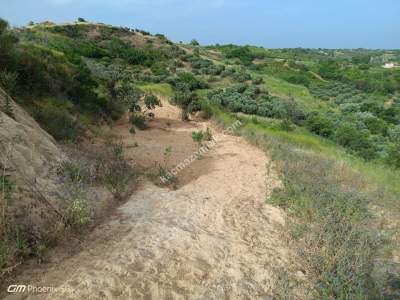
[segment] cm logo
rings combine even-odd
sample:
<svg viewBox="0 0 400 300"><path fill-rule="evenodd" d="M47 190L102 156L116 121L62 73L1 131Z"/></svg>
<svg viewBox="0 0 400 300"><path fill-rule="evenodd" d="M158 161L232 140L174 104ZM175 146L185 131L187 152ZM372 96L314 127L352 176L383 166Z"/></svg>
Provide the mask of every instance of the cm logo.
<svg viewBox="0 0 400 300"><path fill-rule="evenodd" d="M9 285L7 291L7 292L12 293L21 293L25 292L26 288L26 285Z"/></svg>

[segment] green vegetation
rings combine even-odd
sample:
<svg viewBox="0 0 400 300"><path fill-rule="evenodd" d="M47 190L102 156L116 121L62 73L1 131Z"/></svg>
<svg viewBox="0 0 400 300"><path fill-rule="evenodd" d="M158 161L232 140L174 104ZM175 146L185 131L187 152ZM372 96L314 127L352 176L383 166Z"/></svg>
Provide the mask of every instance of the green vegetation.
<svg viewBox="0 0 400 300"><path fill-rule="evenodd" d="M136 47L127 42L125 38L136 34L135 30L102 25L98 26L82 21L76 24L63 26L38 24L13 30L8 27L6 22L1 20L0 33L2 58L0 60L0 85L36 118L41 125L59 141L74 141L85 136L92 126L96 126L100 123L119 119L127 108L136 111L141 99L137 87L147 83L161 83L166 85L174 59L184 54L177 46L162 42L162 47L149 46L144 49ZM12 110L8 102L3 109L12 116ZM98 35L90 36L91 31L98 31ZM136 79L137 84L132 84L132 78ZM141 32L145 37L150 35Z"/></svg>
<svg viewBox="0 0 400 300"><path fill-rule="evenodd" d="M197 143L199 150L203 145L203 143L205 139L205 134L202 130L197 132L192 132L192 137L193 141Z"/></svg>
<svg viewBox="0 0 400 300"><path fill-rule="evenodd" d="M230 125L238 118L244 125L238 132L271 154L284 184L268 201L285 209L290 217L289 230L298 246L307 277L311 283L307 297L322 299L395 299L400 297L395 286L398 267L390 261L391 232L377 220L381 211L391 221L399 218L400 187L398 183L400 163L400 68L385 69L381 66L388 61L400 62L400 50L267 49L249 46L221 45L202 47L195 39L188 45L175 45L160 33L155 36L142 30L89 23L82 19L78 23L69 25L33 24L27 27L10 29L5 21L0 20L0 86L37 120L41 126L59 141L79 142L90 137L98 126L118 120L126 112L130 113L131 133L146 129L146 122L155 115L150 111L161 105L160 96L165 96L182 109L182 120L189 120L192 113L202 110L206 119L212 116L223 125ZM59 175L67 182L71 192L71 201L64 211L63 218L66 227L77 228L90 221L90 212L83 193L76 187L89 182L84 167L73 163L61 166ZM122 198L132 172L122 159L122 145L114 145L98 158L105 171L98 174L98 183L106 185L116 198ZM29 252L20 233L16 231L0 243L0 266L13 257L22 256ZM175 186L177 178L167 177L172 148L166 148L163 164L159 166L159 175ZM13 185L7 170L0 178L3 199L12 197ZM193 140L201 147L204 141L212 138L211 131L193 132ZM14 116L11 97L0 107L10 118ZM19 243L9 247L11 238ZM287 293L291 285L281 285Z"/></svg>
<svg viewBox="0 0 400 300"><path fill-rule="evenodd" d="M170 172L169 173L170 164L170 160L172 153L172 148L173 147L169 146L164 150L163 157L163 163L160 163L158 167L158 174L157 183L159 179L161 180L161 184L169 186L171 186L176 189L176 183L177 185L178 178Z"/></svg>
<svg viewBox="0 0 400 300"><path fill-rule="evenodd" d="M274 191L268 202L284 208L291 218L288 224L288 229L299 250L299 254L309 282L298 283L297 279L286 276L281 276L284 292L276 290L276 297L292 297L293 287L298 291L303 290L307 298L328 299L394 299L400 294L395 282L399 281L397 265L384 258L389 254L383 250L390 244L391 234L390 228L383 228L376 225L378 221L369 208L374 204L393 218L398 217L400 191L393 181L399 174L362 161L341 151L333 143L329 143L298 128L291 132L284 131L279 127L279 123L272 119L248 117L242 114L228 114L207 100L201 103L210 110L223 127L234 123L237 118L245 125L238 132L273 156L274 167L280 171L283 187ZM384 264L376 263L383 260Z"/></svg>

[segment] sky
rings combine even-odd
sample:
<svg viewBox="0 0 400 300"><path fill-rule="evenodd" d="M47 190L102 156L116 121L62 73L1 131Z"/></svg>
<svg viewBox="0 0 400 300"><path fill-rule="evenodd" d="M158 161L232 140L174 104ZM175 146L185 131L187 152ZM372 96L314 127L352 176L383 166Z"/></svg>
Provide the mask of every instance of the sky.
<svg viewBox="0 0 400 300"><path fill-rule="evenodd" d="M8 20L11 25L16 26L26 25L30 21L39 22L47 20L55 22L70 22L82 17L90 21L143 29L152 33L162 33L174 41L189 41L195 38L203 45L232 43L242 45L248 44L270 48L292 48L296 47L313 48L362 48L385 49L400 49L400 0L152 0L6 0L0 0L0 17Z"/></svg>

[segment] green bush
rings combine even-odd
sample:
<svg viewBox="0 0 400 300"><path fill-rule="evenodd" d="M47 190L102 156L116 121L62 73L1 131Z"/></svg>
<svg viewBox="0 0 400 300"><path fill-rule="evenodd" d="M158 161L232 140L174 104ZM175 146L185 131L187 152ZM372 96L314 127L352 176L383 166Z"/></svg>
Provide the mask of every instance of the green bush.
<svg viewBox="0 0 400 300"><path fill-rule="evenodd" d="M135 126L139 129L141 130L145 130L147 127L146 123L146 119L143 115L139 114L133 114L130 118L130 123Z"/></svg>
<svg viewBox="0 0 400 300"><path fill-rule="evenodd" d="M192 39L194 40L191 40L190 44L193 46L199 46L200 45L198 41L196 39Z"/></svg>
<svg viewBox="0 0 400 300"><path fill-rule="evenodd" d="M9 29L8 22L0 18L0 54L1 52L0 59L0 71L3 70L10 69L10 67L13 67L15 54L16 46L18 39Z"/></svg>
<svg viewBox="0 0 400 300"><path fill-rule="evenodd" d="M400 142L395 143L389 144L387 159L386 158L388 165L392 166L396 168L400 168Z"/></svg>
<svg viewBox="0 0 400 300"><path fill-rule="evenodd" d="M33 110L33 116L43 128L53 136L56 140L63 141L76 141L82 138L85 134L85 127L81 124L77 118L72 116L65 107L56 104L50 101L38 107Z"/></svg>
<svg viewBox="0 0 400 300"><path fill-rule="evenodd" d="M307 128L312 132L325 137L329 137L333 134L334 130L334 125L332 121L328 118L318 113L313 113L308 116L306 123Z"/></svg>

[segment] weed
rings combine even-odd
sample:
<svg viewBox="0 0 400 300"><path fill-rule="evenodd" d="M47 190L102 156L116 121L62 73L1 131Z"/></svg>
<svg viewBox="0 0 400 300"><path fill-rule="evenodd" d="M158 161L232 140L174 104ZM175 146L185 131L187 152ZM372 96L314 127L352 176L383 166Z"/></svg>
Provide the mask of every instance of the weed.
<svg viewBox="0 0 400 300"><path fill-rule="evenodd" d="M207 141L211 141L213 137L212 134L211 129L207 127L207 128L204 134L204 140Z"/></svg>
<svg viewBox="0 0 400 300"><path fill-rule="evenodd" d="M14 119L15 119L15 116L12 104L11 98L8 96L6 96L5 99L5 101L3 109L4 113L8 115L10 117Z"/></svg>
<svg viewBox="0 0 400 300"><path fill-rule="evenodd" d="M158 174L159 178L161 178L163 184L176 186L177 181L177 177L169 172L168 170L169 166L169 161L171 157L172 153L172 148L173 147L169 146L164 150L163 157L163 163L158 165Z"/></svg>
<svg viewBox="0 0 400 300"><path fill-rule="evenodd" d="M198 148L201 148L203 144L203 142L205 139L205 135L203 131L199 131L197 132L192 132L192 137L193 141L197 143L198 144Z"/></svg>
<svg viewBox="0 0 400 300"><path fill-rule="evenodd" d="M316 298L355 299L365 299L377 294L379 285L372 276L378 247L382 241L375 230L371 229L372 216L368 212L369 197L360 191L360 186L351 186L356 181L348 182L342 182L336 175L334 162L323 157L307 152L295 151L289 147L280 145L279 150L274 152L274 157L280 168L285 189L276 190L269 201L286 209L293 216L305 222L305 228L297 228L295 238L301 238L303 242L301 256L308 271L308 277L316 283L313 290Z"/></svg>
<svg viewBox="0 0 400 300"><path fill-rule="evenodd" d="M57 166L56 170L58 175L62 177L67 181L74 183L79 183L84 180L84 178L85 174L83 173L82 169L76 162L70 161L63 161Z"/></svg>
<svg viewBox="0 0 400 300"><path fill-rule="evenodd" d="M86 205L82 199L74 199L71 203L67 208L65 212L64 218L64 222L66 226L74 229L78 229L87 224L90 220L88 209Z"/></svg>

